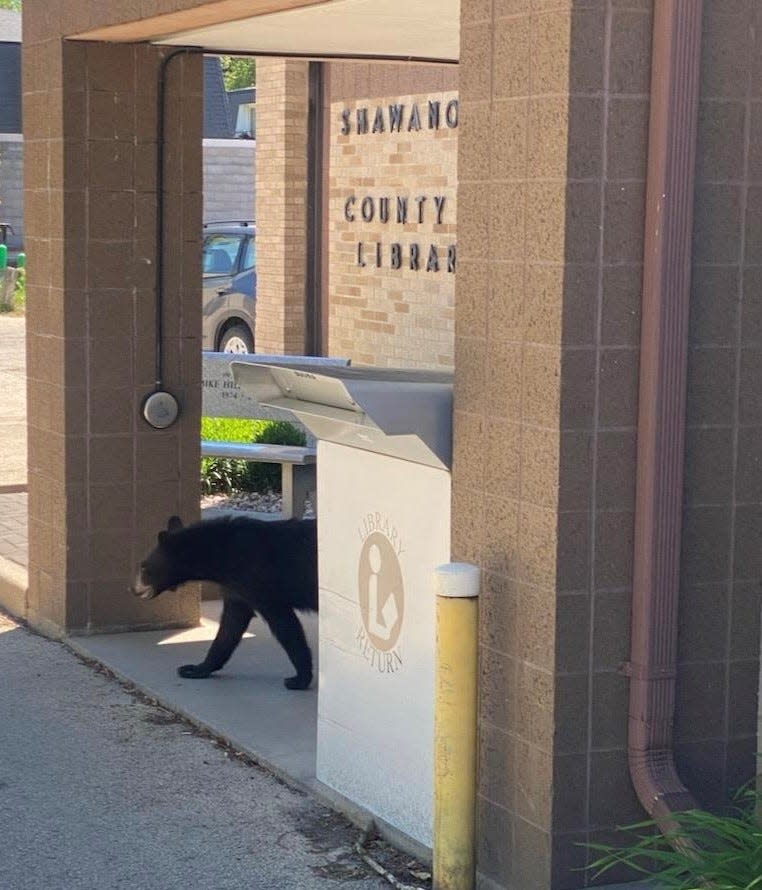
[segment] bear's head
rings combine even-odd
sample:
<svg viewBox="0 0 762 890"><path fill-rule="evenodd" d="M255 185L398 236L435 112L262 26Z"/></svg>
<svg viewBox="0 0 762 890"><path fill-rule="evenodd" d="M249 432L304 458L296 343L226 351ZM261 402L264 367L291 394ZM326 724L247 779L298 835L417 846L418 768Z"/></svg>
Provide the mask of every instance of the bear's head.
<svg viewBox="0 0 762 890"><path fill-rule="evenodd" d="M182 520L176 516L172 516L168 522L167 529L159 532L157 539L157 544L140 565L139 573L135 585L131 590L134 595L146 599L152 599L158 596L166 590L174 590L183 579L179 575L175 543L177 532L183 528Z"/></svg>

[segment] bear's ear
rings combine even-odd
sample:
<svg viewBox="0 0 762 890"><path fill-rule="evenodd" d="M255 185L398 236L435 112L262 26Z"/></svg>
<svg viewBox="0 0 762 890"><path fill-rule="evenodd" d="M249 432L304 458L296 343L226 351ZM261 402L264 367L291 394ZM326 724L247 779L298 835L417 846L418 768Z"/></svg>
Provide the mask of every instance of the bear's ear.
<svg viewBox="0 0 762 890"><path fill-rule="evenodd" d="M159 531L157 538L159 546L165 546L167 542L169 535L168 531Z"/></svg>
<svg viewBox="0 0 762 890"><path fill-rule="evenodd" d="M167 530L170 532L174 532L182 528L183 528L183 523L179 516L173 515L168 521Z"/></svg>

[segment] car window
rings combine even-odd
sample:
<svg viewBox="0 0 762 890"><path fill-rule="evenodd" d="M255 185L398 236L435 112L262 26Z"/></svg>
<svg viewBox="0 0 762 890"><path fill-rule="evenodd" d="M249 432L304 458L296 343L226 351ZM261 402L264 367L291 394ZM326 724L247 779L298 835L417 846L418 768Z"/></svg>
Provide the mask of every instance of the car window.
<svg viewBox="0 0 762 890"><path fill-rule="evenodd" d="M254 238L248 238L244 251L241 270L244 271L254 268L256 263L256 251Z"/></svg>
<svg viewBox="0 0 762 890"><path fill-rule="evenodd" d="M232 274L235 270L236 262L242 239L242 236L231 234L218 234L209 236L204 240L202 259L202 268L204 276L210 276Z"/></svg>

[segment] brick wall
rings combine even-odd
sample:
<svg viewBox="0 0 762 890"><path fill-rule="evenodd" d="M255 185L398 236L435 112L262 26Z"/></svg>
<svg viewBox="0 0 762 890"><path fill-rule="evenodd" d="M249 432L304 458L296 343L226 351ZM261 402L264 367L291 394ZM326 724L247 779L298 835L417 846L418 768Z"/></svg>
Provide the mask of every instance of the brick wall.
<svg viewBox="0 0 762 890"><path fill-rule="evenodd" d="M395 94L333 102L330 107L329 254L329 352L348 356L361 363L418 367L451 367L454 363L454 288L456 253L457 123L457 91L441 91L404 95ZM429 127L429 102L439 102L439 126ZM358 132L358 113L367 108L367 132ZM390 105L400 110L400 126L390 121ZM415 107L420 114L420 130L410 121Z"/></svg>
<svg viewBox="0 0 762 890"><path fill-rule="evenodd" d="M257 305L256 350L262 352L294 354L304 352L305 332L304 302L306 257L307 118L307 62L273 59L258 59L256 182L259 220L257 230Z"/></svg>
<svg viewBox="0 0 762 890"><path fill-rule="evenodd" d="M240 220L255 219L255 162L256 140L220 140L206 139L203 145L203 161L204 193L203 216L204 221L242 219Z"/></svg>

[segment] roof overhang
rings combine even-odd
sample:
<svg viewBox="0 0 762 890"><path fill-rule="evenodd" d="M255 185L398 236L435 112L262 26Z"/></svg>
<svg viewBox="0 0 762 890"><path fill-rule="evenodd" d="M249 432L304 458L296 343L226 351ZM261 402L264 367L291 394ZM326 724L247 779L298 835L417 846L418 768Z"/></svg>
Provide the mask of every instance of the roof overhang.
<svg viewBox="0 0 762 890"><path fill-rule="evenodd" d="M120 42L146 40L162 45L199 47L211 52L293 56L312 58L358 58L431 62L458 62L460 0L247 0L223 0L180 12L113 26L71 36L84 40L100 40Z"/></svg>

